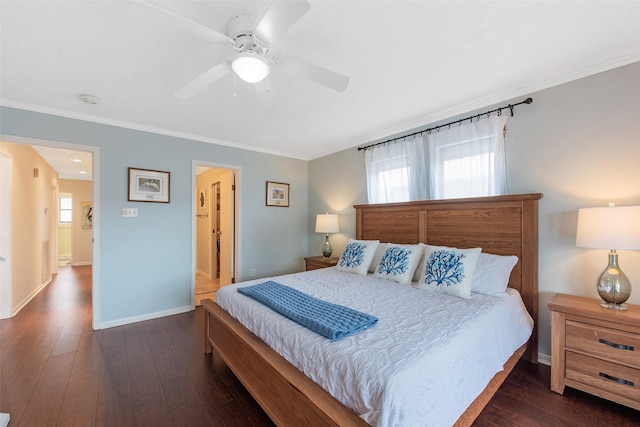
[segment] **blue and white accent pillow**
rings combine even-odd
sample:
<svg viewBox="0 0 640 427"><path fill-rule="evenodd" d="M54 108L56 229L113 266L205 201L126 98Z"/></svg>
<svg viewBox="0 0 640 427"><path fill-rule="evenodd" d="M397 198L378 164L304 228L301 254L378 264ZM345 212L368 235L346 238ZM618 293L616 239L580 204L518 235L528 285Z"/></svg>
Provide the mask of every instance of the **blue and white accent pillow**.
<svg viewBox="0 0 640 427"><path fill-rule="evenodd" d="M359 240L349 239L347 244L336 266L337 270L349 272L363 275L367 275L368 270L375 253L376 249L379 244L379 240Z"/></svg>
<svg viewBox="0 0 640 427"><path fill-rule="evenodd" d="M422 258L424 245L404 245L388 244L374 269L373 275L376 277L391 280L400 283L411 284L414 273L418 266Z"/></svg>
<svg viewBox="0 0 640 427"><path fill-rule="evenodd" d="M433 246L427 245L425 248L425 261L419 280L415 286L420 289L426 290L437 293L443 293L465 299L470 299L473 277L478 258L481 252L481 248L462 249L440 246Z"/></svg>

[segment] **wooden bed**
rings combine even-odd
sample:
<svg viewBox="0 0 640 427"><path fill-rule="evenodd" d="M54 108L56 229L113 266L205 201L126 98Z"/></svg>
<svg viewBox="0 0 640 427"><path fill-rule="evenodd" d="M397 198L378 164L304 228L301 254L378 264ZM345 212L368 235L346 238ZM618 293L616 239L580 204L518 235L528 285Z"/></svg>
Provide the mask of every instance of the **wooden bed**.
<svg viewBox="0 0 640 427"><path fill-rule="evenodd" d="M481 247L486 252L502 255L516 255L520 259L512 272L509 285L520 292L526 307L533 319L537 320L538 291L537 286L538 256L537 229L537 204L542 194L532 194L463 199L442 200L355 206L356 220L356 238L398 243L424 243L462 248ZM365 422L326 392L223 310L211 300L202 300L205 311L205 352L216 351L274 422L280 426L368 426ZM520 358L537 363L537 329L535 325L529 342L516 351L505 364L503 371L496 374L484 390L458 419L456 426L470 426L494 394Z"/></svg>

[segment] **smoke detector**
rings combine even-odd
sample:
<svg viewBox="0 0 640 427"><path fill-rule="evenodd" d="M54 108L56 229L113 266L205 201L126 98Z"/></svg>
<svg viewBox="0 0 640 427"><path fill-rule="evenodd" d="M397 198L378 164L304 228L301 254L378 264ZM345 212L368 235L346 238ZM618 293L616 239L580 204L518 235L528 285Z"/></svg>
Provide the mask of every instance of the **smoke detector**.
<svg viewBox="0 0 640 427"><path fill-rule="evenodd" d="M79 99L83 102L91 105L95 105L100 103L100 99L97 97L91 95L85 94L81 94L80 96L79 94Z"/></svg>

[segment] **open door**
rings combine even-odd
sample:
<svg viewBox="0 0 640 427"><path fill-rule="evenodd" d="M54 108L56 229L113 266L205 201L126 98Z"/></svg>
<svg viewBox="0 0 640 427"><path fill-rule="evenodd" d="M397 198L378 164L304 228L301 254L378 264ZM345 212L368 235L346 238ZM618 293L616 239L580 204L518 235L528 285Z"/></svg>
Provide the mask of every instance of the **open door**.
<svg viewBox="0 0 640 427"><path fill-rule="evenodd" d="M220 194L220 214L219 218L220 222L219 234L220 250L220 286L228 285L234 282L234 256L235 226L234 215L235 217L234 194L234 170L229 170L221 175L219 184Z"/></svg>

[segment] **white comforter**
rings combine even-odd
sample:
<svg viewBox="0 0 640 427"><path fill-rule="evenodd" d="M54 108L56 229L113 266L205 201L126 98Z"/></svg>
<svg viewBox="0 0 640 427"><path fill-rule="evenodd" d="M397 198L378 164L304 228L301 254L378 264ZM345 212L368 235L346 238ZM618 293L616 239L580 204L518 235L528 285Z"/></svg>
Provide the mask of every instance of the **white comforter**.
<svg viewBox="0 0 640 427"><path fill-rule="evenodd" d="M533 322L516 291L509 289L509 298L499 298L475 294L468 300L429 292L386 280L352 274L330 268L240 283L225 287L217 292L217 303L290 362L346 406L358 413L366 422L374 426L448 426L453 424L517 348L526 342L532 332ZM376 316L379 320L375 327L337 342L333 342L287 319L236 291L238 287L260 283L268 279L298 289L313 296Z"/></svg>

